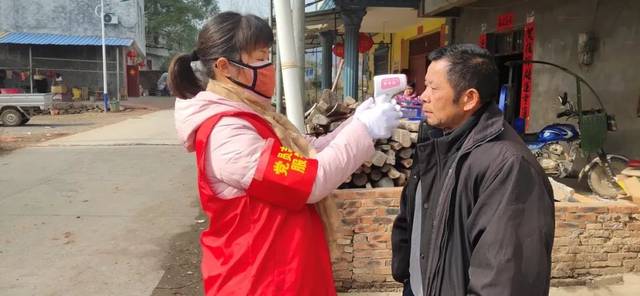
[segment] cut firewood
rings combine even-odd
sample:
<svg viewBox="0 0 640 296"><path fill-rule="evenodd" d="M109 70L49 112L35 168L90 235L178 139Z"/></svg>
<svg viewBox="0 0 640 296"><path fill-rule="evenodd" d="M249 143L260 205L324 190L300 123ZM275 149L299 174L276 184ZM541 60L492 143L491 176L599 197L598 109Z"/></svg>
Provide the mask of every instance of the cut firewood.
<svg viewBox="0 0 640 296"><path fill-rule="evenodd" d="M418 140L418 133L410 133L410 137L411 143L416 144Z"/></svg>
<svg viewBox="0 0 640 296"><path fill-rule="evenodd" d="M352 177L352 183L357 186L363 186L368 182L368 178L366 174L362 173L358 173L360 174L354 174Z"/></svg>
<svg viewBox="0 0 640 296"><path fill-rule="evenodd" d="M399 162L406 168L411 168L413 164L413 159L409 158L410 159L404 159Z"/></svg>
<svg viewBox="0 0 640 296"><path fill-rule="evenodd" d="M419 121L401 121L400 128L405 129L411 132L417 132L419 131L420 123Z"/></svg>
<svg viewBox="0 0 640 296"><path fill-rule="evenodd" d="M392 141L389 143L392 149L397 151L401 150L403 146L399 143L395 141Z"/></svg>
<svg viewBox="0 0 640 296"><path fill-rule="evenodd" d="M386 152L387 158L386 163L391 165L395 165L396 163L396 154L394 150L390 150Z"/></svg>
<svg viewBox="0 0 640 296"><path fill-rule="evenodd" d="M387 177L384 177L379 181L375 183L375 187L394 187L394 183L393 180Z"/></svg>
<svg viewBox="0 0 640 296"><path fill-rule="evenodd" d="M327 114L327 116L345 115L350 113L352 110L348 107L345 105L341 103L336 103Z"/></svg>
<svg viewBox="0 0 640 296"><path fill-rule="evenodd" d="M394 129L392 136L392 139L397 142L399 142L402 146L406 148L411 146L411 135L409 131L401 129Z"/></svg>
<svg viewBox="0 0 640 296"><path fill-rule="evenodd" d="M380 151L376 151L371 161L375 166L381 167L384 165L388 158L386 154Z"/></svg>
<svg viewBox="0 0 640 296"><path fill-rule="evenodd" d="M337 129L342 123L343 122L332 122L329 127L329 131L333 131Z"/></svg>
<svg viewBox="0 0 640 296"><path fill-rule="evenodd" d="M378 141L377 139L377 144L387 144L389 142L388 139L379 139Z"/></svg>
<svg viewBox="0 0 640 296"><path fill-rule="evenodd" d="M388 177L392 179L396 179L400 177L400 175L402 175L399 171L392 167L387 174Z"/></svg>
<svg viewBox="0 0 640 296"><path fill-rule="evenodd" d="M373 185L369 182L367 182L365 186L366 189L372 189L373 187Z"/></svg>
<svg viewBox="0 0 640 296"><path fill-rule="evenodd" d="M361 167L359 167L355 170L353 174L357 174L362 173L363 169L362 165Z"/></svg>
<svg viewBox="0 0 640 296"><path fill-rule="evenodd" d="M315 114L311 120L312 123L318 125L326 125L330 123L329 119L325 116L321 114Z"/></svg>
<svg viewBox="0 0 640 296"><path fill-rule="evenodd" d="M386 173L388 173L393 166L388 164L386 164L381 168L381 172Z"/></svg>
<svg viewBox="0 0 640 296"><path fill-rule="evenodd" d="M371 167L365 167L367 166L363 167L362 171L364 172L362 173L369 174L372 172L373 168Z"/></svg>
<svg viewBox="0 0 640 296"><path fill-rule="evenodd" d="M394 181L395 186L399 186L398 187L406 185L407 181L407 177L406 175L401 173L399 177L396 179Z"/></svg>
<svg viewBox="0 0 640 296"><path fill-rule="evenodd" d="M387 144L383 144L378 146L382 151L387 151L391 149L391 146Z"/></svg>
<svg viewBox="0 0 640 296"><path fill-rule="evenodd" d="M347 177L347 180L344 180L346 181L342 183L350 183L352 179L352 175L350 175Z"/></svg>
<svg viewBox="0 0 640 296"><path fill-rule="evenodd" d="M398 152L398 155L403 159L407 159L411 158L411 157L413 153L414 149L410 148L404 148Z"/></svg>
<svg viewBox="0 0 640 296"><path fill-rule="evenodd" d="M370 180L374 181L378 181L382 178L383 174L380 170L380 169L375 168L377 169L373 169L369 175L370 179Z"/></svg>
<svg viewBox="0 0 640 296"><path fill-rule="evenodd" d="M347 97L344 97L343 102L345 105L350 107L358 103L357 102L354 98L353 98L349 96L345 96Z"/></svg>

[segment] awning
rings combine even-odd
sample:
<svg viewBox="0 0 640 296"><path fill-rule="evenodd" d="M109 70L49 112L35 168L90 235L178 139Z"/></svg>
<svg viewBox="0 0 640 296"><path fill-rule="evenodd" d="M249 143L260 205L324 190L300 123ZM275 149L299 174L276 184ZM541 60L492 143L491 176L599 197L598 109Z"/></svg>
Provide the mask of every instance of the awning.
<svg viewBox="0 0 640 296"><path fill-rule="evenodd" d="M0 32L0 44L11 44L34 45L59 45L82 46L102 46L102 40L100 36L85 36L69 35L53 34L39 33L17 32ZM134 43L134 39L122 38L116 38L110 37L105 39L105 44L108 46L122 46L129 47Z"/></svg>

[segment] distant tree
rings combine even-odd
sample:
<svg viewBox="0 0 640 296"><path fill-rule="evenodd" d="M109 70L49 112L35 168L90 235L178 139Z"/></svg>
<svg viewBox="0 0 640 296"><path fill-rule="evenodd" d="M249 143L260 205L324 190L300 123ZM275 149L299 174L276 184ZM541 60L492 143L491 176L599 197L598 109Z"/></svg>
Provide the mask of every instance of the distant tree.
<svg viewBox="0 0 640 296"><path fill-rule="evenodd" d="M191 51L195 45L198 32L206 20L219 12L218 4L216 0L145 0L145 7L146 29L147 42L150 46L166 48L172 53Z"/></svg>

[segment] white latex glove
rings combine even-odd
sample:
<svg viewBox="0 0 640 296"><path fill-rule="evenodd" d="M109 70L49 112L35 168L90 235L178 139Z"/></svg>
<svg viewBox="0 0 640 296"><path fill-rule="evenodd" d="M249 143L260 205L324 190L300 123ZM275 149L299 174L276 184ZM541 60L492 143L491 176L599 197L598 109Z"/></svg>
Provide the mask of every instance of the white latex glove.
<svg viewBox="0 0 640 296"><path fill-rule="evenodd" d="M372 108L375 106L375 102L373 97L369 97L369 98L360 104L356 109L354 115L357 118L358 115L365 110L367 110Z"/></svg>
<svg viewBox="0 0 640 296"><path fill-rule="evenodd" d="M371 108L363 110L359 113L355 115L357 120L361 121L367 128L369 135L374 139L384 139L389 138L392 134L393 129L399 126L400 120L402 113L399 106L394 102L383 102L385 103L376 104Z"/></svg>

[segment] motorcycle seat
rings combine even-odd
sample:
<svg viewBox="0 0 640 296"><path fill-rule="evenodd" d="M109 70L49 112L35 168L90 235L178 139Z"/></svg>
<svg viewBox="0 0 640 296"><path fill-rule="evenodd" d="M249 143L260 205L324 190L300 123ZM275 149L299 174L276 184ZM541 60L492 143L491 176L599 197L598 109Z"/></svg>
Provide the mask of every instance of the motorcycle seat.
<svg viewBox="0 0 640 296"><path fill-rule="evenodd" d="M628 167L635 168L640 168L640 160L638 159L632 159L634 160L629 160L627 164Z"/></svg>

